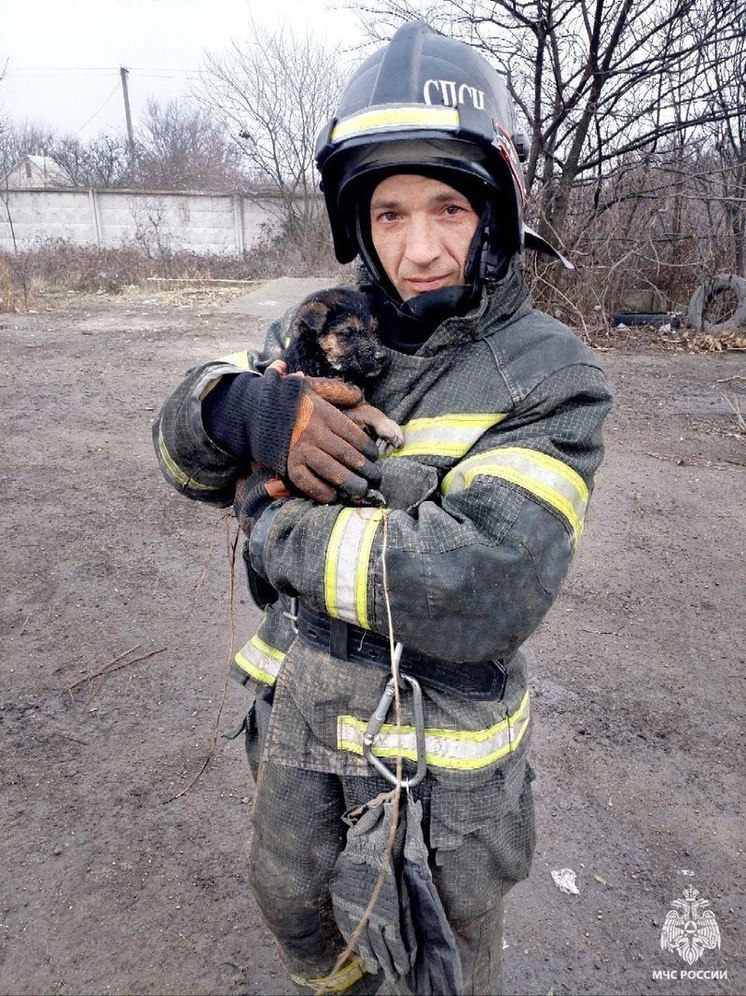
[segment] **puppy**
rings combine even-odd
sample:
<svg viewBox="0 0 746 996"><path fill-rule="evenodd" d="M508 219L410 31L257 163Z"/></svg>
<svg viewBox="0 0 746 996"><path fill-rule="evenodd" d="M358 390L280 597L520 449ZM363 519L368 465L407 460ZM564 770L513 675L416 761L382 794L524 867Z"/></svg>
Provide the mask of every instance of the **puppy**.
<svg viewBox="0 0 746 996"><path fill-rule="evenodd" d="M378 332L378 325L365 295L349 288L337 288L310 294L296 309L283 353L267 367L283 376L300 373L308 377L311 388L325 400L341 409L373 438L394 449L403 445L404 437L401 429L395 422L365 401L363 391L365 384L383 371L388 363L388 352L383 348ZM247 487L257 487L257 480L249 476L238 481L233 509L247 535L253 526L246 509L252 505ZM363 498L340 491L339 500L358 505L382 505L386 503L380 492L371 488ZM292 493L280 478L269 475L261 484L274 498L287 497ZM255 464L251 472L261 469Z"/></svg>
<svg viewBox="0 0 746 996"><path fill-rule="evenodd" d="M341 392L334 380L339 378L364 390L367 382L381 374L387 365L389 357L380 340L377 320L372 312L367 296L350 288L334 288L309 295L298 307L291 326L289 338L281 357L288 373L300 372L315 378L314 389L326 400L344 409L347 415L373 435L395 449L403 445L403 433L397 424L361 399L351 407L341 399L341 395L349 395L349 391Z"/></svg>
<svg viewBox="0 0 746 996"><path fill-rule="evenodd" d="M334 288L309 295L298 307L291 329L290 338L282 356L290 373L300 371L310 376L323 377L341 377L364 389L366 380L380 375L388 361L388 355L382 346L378 331L378 323L371 311L367 296L350 288Z"/></svg>
<svg viewBox="0 0 746 996"><path fill-rule="evenodd" d="M337 288L309 295L299 306L292 323L288 340L280 358L269 365L283 376L298 372L309 377L313 390L326 400L340 408L373 437L395 449L403 445L404 437L400 427L377 409L365 402L363 392L366 383L381 373L388 363L388 355L380 340L377 322L370 309L369 301L362 293L346 288ZM265 481L249 476L238 481L234 503L234 512L244 533L248 536L252 528L250 486L263 488L274 498L290 497L291 492L282 478L269 476ZM253 570L246 545L243 553L250 592L255 603L262 609L277 600L278 593ZM386 504L383 494L371 488L362 499L340 492L339 499L348 504L381 506ZM351 384L360 391L351 390Z"/></svg>

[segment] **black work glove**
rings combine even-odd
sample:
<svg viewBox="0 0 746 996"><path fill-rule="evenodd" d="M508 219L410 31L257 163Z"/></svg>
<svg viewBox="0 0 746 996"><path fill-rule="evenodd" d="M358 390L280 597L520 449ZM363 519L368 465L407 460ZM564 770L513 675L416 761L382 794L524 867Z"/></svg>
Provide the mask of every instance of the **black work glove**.
<svg viewBox="0 0 746 996"><path fill-rule="evenodd" d="M255 525L267 507L274 502L291 496L280 477L262 467L248 476L240 479L237 483L233 507L235 515L243 532L248 540ZM263 609L277 601L279 594L269 582L256 572L251 563L248 542L245 542L243 552L243 557L247 583L252 599L259 608Z"/></svg>
<svg viewBox="0 0 746 996"><path fill-rule="evenodd" d="M242 530L248 537L263 511L273 502L279 499L291 497L290 493L280 477L267 469L260 467L248 476L241 479L237 482L233 506L234 513Z"/></svg>
<svg viewBox="0 0 746 996"><path fill-rule="evenodd" d="M286 377L270 367L263 376L245 373L226 378L209 393L203 403L202 410L206 431L216 443L238 458L250 459L290 479L300 491L316 501L328 503L337 499L337 488L362 497L381 475L375 465L378 455L376 446L366 433L347 416L313 391L312 378L291 375ZM348 392L350 406L362 399L362 391L340 381L340 390Z"/></svg>

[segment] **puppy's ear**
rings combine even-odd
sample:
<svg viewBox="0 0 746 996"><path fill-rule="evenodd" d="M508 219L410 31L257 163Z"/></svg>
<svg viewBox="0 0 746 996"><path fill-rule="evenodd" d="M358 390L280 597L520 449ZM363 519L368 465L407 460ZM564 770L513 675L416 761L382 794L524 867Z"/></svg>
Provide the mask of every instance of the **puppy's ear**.
<svg viewBox="0 0 746 996"><path fill-rule="evenodd" d="M299 328L316 336L324 330L328 317L331 308L320 300L312 300L301 304L298 310L296 318Z"/></svg>

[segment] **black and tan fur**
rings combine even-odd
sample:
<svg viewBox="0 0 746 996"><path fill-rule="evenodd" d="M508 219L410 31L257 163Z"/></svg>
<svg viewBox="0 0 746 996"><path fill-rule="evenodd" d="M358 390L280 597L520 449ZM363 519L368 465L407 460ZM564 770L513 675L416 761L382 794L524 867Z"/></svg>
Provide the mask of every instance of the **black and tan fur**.
<svg viewBox="0 0 746 996"><path fill-rule="evenodd" d="M288 343L282 354L288 373L300 372L316 378L332 379L339 378L364 390L366 382L381 374L388 363L388 354L380 339L377 320L371 310L368 298L360 292L349 288L334 288L309 295L298 307L291 326ZM396 423L363 401L345 411L353 420L395 448L403 444L403 435ZM323 389L319 383L318 392L335 404L333 383Z"/></svg>
<svg viewBox="0 0 746 996"><path fill-rule="evenodd" d="M348 288L335 288L310 295L299 305L291 327L290 338L282 357L287 364L289 373L300 371L310 376L325 377L340 377L363 388L368 379L379 375L386 366L388 355L380 340L377 321L371 310L368 298L361 292Z"/></svg>

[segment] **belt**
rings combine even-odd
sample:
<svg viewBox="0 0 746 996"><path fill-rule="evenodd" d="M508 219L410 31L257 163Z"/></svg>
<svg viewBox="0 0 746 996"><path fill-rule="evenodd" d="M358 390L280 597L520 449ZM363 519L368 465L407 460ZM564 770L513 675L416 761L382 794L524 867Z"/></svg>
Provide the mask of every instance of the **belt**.
<svg viewBox="0 0 746 996"><path fill-rule="evenodd" d="M501 661L462 662L449 662L404 648L400 660L400 671L425 685L461 698L473 700L497 700L503 695L506 673ZM386 672L390 671L390 648L388 639L369 630L357 627L313 609L299 600L297 612L297 635L309 645L323 650L336 658L374 667Z"/></svg>

